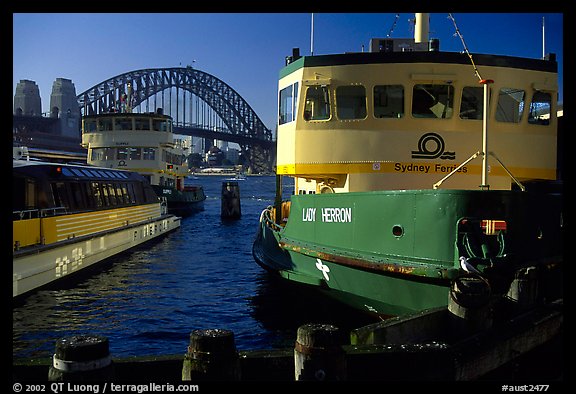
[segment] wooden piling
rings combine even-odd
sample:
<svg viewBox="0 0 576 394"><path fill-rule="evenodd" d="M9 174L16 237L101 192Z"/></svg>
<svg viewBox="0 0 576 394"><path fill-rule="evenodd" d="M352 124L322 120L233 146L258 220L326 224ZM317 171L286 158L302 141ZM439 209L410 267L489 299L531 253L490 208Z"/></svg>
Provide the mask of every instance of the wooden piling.
<svg viewBox="0 0 576 394"><path fill-rule="evenodd" d="M190 336L190 344L183 361L182 376L182 381L239 381L241 376L239 359L234 340L234 335L232 331L219 329L208 329L204 330L193 330Z"/></svg>
<svg viewBox="0 0 576 394"><path fill-rule="evenodd" d="M488 281L476 275L460 276L453 280L449 293L448 310L453 317L455 331L465 334L483 329L487 329L491 327L493 322L493 318L491 304L491 289Z"/></svg>
<svg viewBox="0 0 576 394"><path fill-rule="evenodd" d="M109 343L106 337L95 335L76 335L78 336L67 337L57 340L55 347L55 353L52 359L52 364L49 368L48 373L48 381L108 381L114 378L114 368L109 350Z"/></svg>
<svg viewBox="0 0 576 394"><path fill-rule="evenodd" d="M298 328L294 351L295 381L339 381L346 380L346 368L345 353L342 347L343 339L340 329L332 325L324 324L306 324Z"/></svg>
<svg viewBox="0 0 576 394"><path fill-rule="evenodd" d="M222 181L221 202L221 218L226 219L241 219L241 214L240 190L238 182L234 181Z"/></svg>

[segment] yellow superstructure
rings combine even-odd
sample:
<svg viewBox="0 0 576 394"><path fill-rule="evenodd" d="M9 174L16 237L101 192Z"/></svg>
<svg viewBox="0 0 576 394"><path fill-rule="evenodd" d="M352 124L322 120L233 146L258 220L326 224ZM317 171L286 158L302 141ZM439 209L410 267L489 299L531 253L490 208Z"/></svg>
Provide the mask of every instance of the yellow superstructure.
<svg viewBox="0 0 576 394"><path fill-rule="evenodd" d="M433 52L375 52L293 58L281 73L279 84L279 108L277 174L296 177L295 193L341 192L400 189L428 189L459 166L482 148L482 88L465 54ZM489 189L510 189L513 182L506 169L518 180L556 179L556 114L557 84L556 63L552 60L523 59L500 56L473 55L482 77L495 81L490 85L489 126ZM441 188L464 189L477 189L481 182L482 157L468 162L442 184Z"/></svg>

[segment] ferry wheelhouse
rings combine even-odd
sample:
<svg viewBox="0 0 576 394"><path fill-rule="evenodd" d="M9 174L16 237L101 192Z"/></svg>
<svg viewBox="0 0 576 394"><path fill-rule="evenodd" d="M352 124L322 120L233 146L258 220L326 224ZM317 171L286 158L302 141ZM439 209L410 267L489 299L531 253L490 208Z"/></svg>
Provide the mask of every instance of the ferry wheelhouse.
<svg viewBox="0 0 576 394"><path fill-rule="evenodd" d="M309 284L357 308L383 315L398 315L446 305L450 283L459 276L473 271L489 282L494 293L507 294L512 280L523 272L558 272L562 265L562 196L556 182L557 144L557 64L553 55L542 59L476 54L455 53L440 52L438 40L428 40L427 16L418 15L415 39L371 39L370 52L312 56L301 56L296 48L279 75L278 96L279 101L277 171L279 183L283 176L294 177L294 194L285 201L277 191L276 203L263 211L252 255L261 266L290 280ZM473 64L484 78L475 75Z"/></svg>
<svg viewBox="0 0 576 394"><path fill-rule="evenodd" d="M21 296L58 280L66 278L110 257L179 228L180 218L166 212L166 205L162 203L149 184L142 176L134 172L90 166L13 159L13 297Z"/></svg>
<svg viewBox="0 0 576 394"><path fill-rule="evenodd" d="M88 164L111 168L127 169L141 173L150 183L157 195L167 200L169 212L181 216L187 216L203 209L203 204L206 198L203 187L199 185L185 185L185 179L189 174L185 142L174 137L172 119L160 110L155 113L116 112L84 116L82 123L82 146L88 149Z"/></svg>

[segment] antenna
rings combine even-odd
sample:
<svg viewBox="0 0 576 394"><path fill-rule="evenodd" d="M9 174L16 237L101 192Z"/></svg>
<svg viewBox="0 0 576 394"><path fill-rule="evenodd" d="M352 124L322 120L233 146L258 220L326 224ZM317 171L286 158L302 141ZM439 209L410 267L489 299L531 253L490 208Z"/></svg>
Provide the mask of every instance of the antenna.
<svg viewBox="0 0 576 394"><path fill-rule="evenodd" d="M311 35L310 42L311 52L311 56L313 56L314 50L314 13L311 13Z"/></svg>
<svg viewBox="0 0 576 394"><path fill-rule="evenodd" d="M542 59L545 59L546 54L545 51L545 18L543 15L542 20Z"/></svg>

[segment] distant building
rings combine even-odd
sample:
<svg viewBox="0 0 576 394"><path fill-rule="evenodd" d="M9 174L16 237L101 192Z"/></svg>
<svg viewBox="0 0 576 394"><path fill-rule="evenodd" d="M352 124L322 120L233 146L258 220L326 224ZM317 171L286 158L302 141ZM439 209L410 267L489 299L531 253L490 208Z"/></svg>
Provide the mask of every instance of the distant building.
<svg viewBox="0 0 576 394"><path fill-rule="evenodd" d="M78 104L75 87L71 80L63 78L57 78L53 84L50 100L50 115L51 117L60 119L60 135L65 137L76 138L81 138L81 112Z"/></svg>
<svg viewBox="0 0 576 394"><path fill-rule="evenodd" d="M85 154L86 150L81 147L81 113L78 104L74 85L70 79L57 78L53 84L52 92L50 100L50 107L49 116L43 116L39 89L35 82L30 80L21 80L17 85L14 97L13 132L13 145L18 146L24 146L35 150L53 150L73 152Z"/></svg>
<svg viewBox="0 0 576 394"><path fill-rule="evenodd" d="M14 115L21 116L35 116L39 117L42 115L40 94L39 89L35 82L30 80L20 80L16 87L14 98Z"/></svg>

